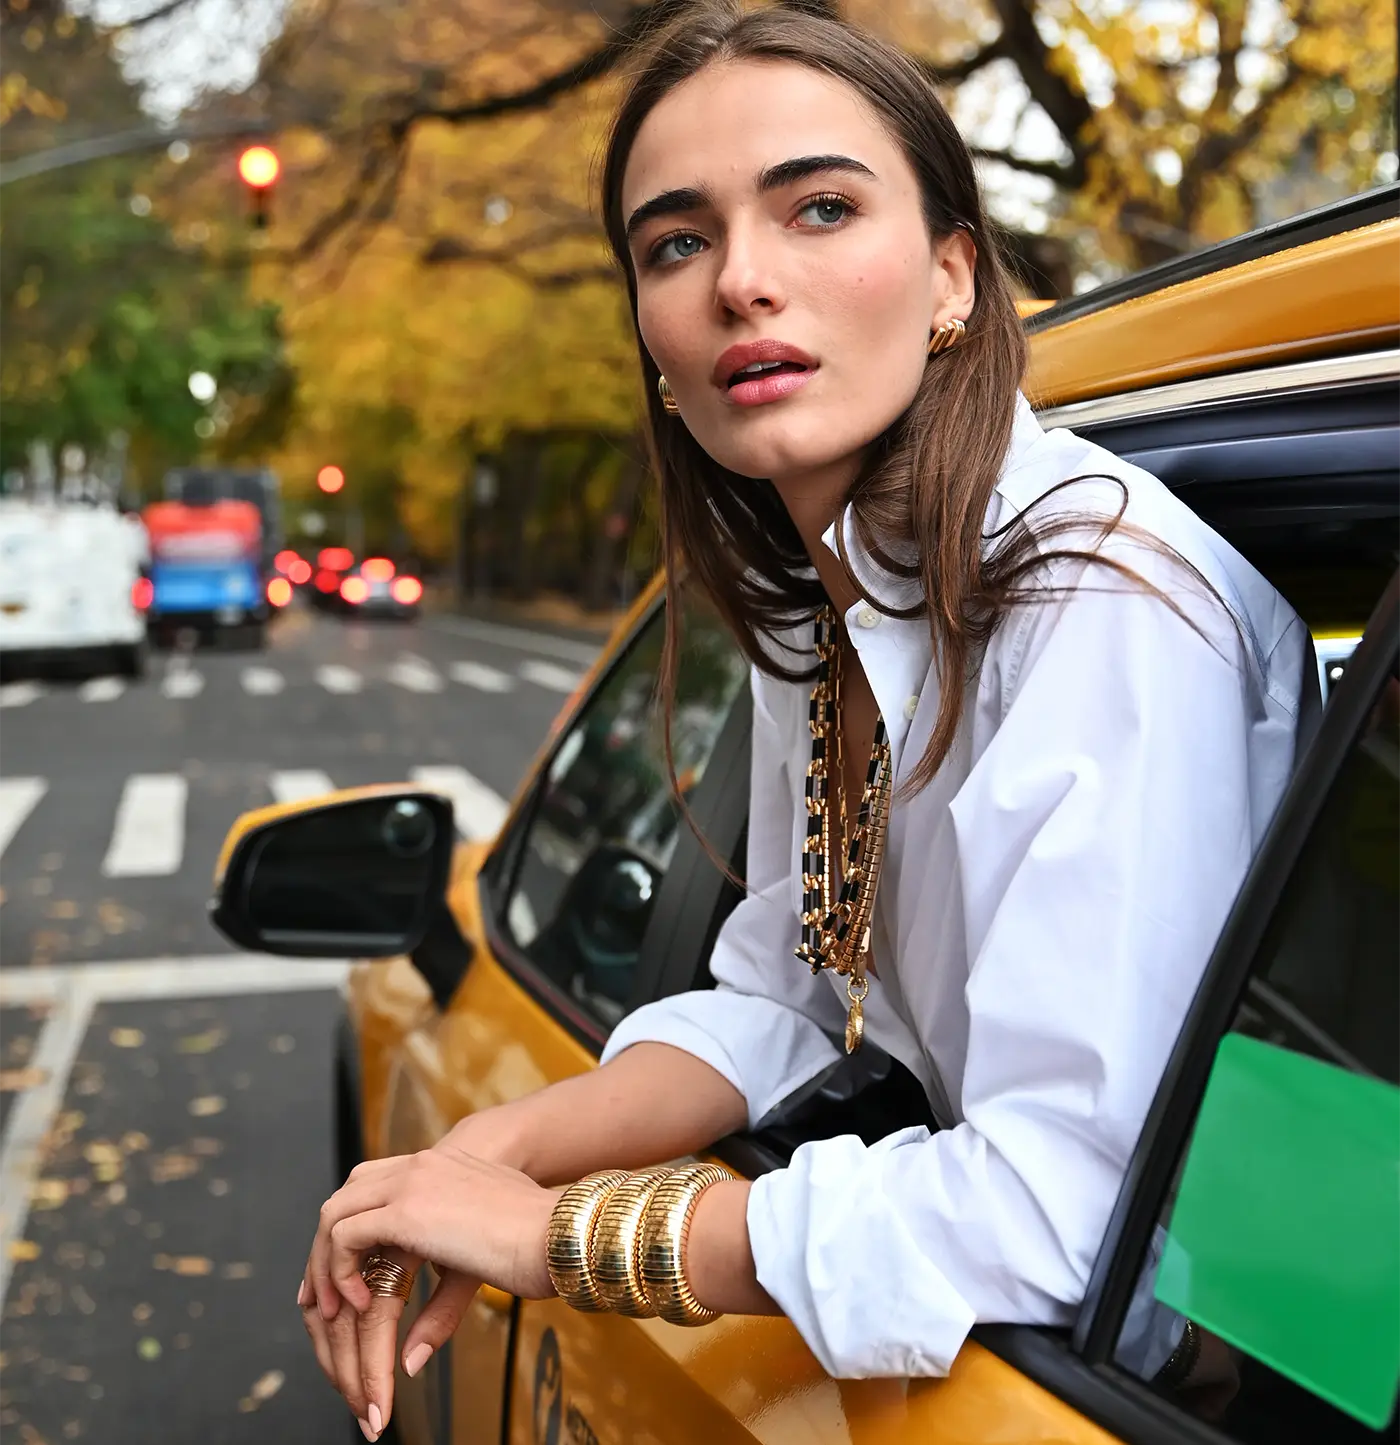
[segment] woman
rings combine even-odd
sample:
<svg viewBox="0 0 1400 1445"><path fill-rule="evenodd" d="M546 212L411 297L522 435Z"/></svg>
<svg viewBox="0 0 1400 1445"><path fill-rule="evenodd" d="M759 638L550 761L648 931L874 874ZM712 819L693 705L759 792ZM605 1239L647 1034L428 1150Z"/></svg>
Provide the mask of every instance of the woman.
<svg viewBox="0 0 1400 1445"><path fill-rule="evenodd" d="M1219 927L1290 771L1307 648L1303 626L1260 576L1152 478L1066 432L1043 433L1018 391L1026 348L965 145L914 63L851 27L797 10L691 9L645 49L612 129L603 184L607 232L630 287L662 491L667 559L706 589L753 660L754 728L747 895L725 924L711 960L718 987L653 1003L620 1023L597 1071L461 1122L434 1151L364 1164L326 1205L299 1299L319 1357L373 1438L389 1415L398 1284L426 1257L447 1272L402 1352L411 1375L451 1333L479 1280L530 1298L583 1287L545 1254L561 1185L601 1169L634 1170L688 1154L761 1119L869 1036L919 1077L940 1130L907 1129L868 1148L851 1136L809 1144L760 1181L686 1182L690 1229L677 1269L703 1312L784 1312L833 1374L944 1374L975 1321L1071 1322L1145 1113ZM1180 1321L1142 1346L1147 1374L1177 1349Z"/></svg>

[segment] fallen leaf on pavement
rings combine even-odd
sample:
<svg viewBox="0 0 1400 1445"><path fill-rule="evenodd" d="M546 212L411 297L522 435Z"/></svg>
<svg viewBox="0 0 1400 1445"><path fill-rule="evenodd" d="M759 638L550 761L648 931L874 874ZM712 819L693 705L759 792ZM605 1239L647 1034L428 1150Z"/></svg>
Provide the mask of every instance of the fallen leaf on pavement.
<svg viewBox="0 0 1400 1445"><path fill-rule="evenodd" d="M123 1027L111 1030L109 1037L114 1046L124 1048L136 1048L144 1044L145 1036L141 1029Z"/></svg>
<svg viewBox="0 0 1400 1445"><path fill-rule="evenodd" d="M144 1150L150 1147L150 1138L142 1132L133 1130L125 1132L120 1141L120 1147L127 1152L135 1152Z"/></svg>
<svg viewBox="0 0 1400 1445"><path fill-rule="evenodd" d="M36 1180L30 1188L31 1206L37 1209L52 1209L60 1207L66 1202L69 1194L69 1184L66 1180L50 1178Z"/></svg>
<svg viewBox="0 0 1400 1445"><path fill-rule="evenodd" d="M169 1150L167 1153L152 1157L150 1161L151 1178L154 1183L161 1184L189 1177L198 1172L200 1168L199 1161L192 1156Z"/></svg>
<svg viewBox="0 0 1400 1445"><path fill-rule="evenodd" d="M159 1340L153 1337L144 1337L138 1343L137 1352L141 1359L148 1361L153 1361L161 1357L162 1347Z"/></svg>
<svg viewBox="0 0 1400 1445"><path fill-rule="evenodd" d="M36 1087L46 1082L49 1077L49 1071L38 1067L28 1067L0 1070L0 1092L12 1092Z"/></svg>
<svg viewBox="0 0 1400 1445"><path fill-rule="evenodd" d="M250 1390L250 1395L261 1403L273 1397L282 1387L285 1382L285 1374L279 1370L271 1370L262 1375L253 1385Z"/></svg>
<svg viewBox="0 0 1400 1445"><path fill-rule="evenodd" d="M223 1097L216 1095L198 1097L190 1101L189 1112L196 1117L202 1117L214 1115L222 1112L226 1106L226 1101Z"/></svg>
<svg viewBox="0 0 1400 1445"><path fill-rule="evenodd" d="M225 1042L228 1036L227 1029L216 1026L201 1033L182 1037L177 1044L178 1051L185 1054L205 1054L217 1048Z"/></svg>
<svg viewBox="0 0 1400 1445"><path fill-rule="evenodd" d="M20 1262L33 1260L39 1258L41 1251L41 1246L32 1240L22 1239L10 1242L7 1253L10 1260Z"/></svg>
<svg viewBox="0 0 1400 1445"><path fill-rule="evenodd" d="M252 1264L245 1262L235 1262L224 1265L222 1272L222 1277L227 1280L235 1280L251 1278L252 1273Z"/></svg>

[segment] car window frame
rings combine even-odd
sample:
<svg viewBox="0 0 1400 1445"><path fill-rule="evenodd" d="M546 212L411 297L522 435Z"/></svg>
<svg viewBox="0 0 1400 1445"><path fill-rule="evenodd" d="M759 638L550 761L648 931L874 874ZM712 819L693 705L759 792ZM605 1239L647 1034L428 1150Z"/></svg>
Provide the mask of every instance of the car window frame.
<svg viewBox="0 0 1400 1445"><path fill-rule="evenodd" d="M533 826L550 766L577 724L629 658L649 627L663 619L669 596L664 588L640 613L570 712L558 720L547 751L540 755L528 793L482 866L481 922L494 958L573 1038L598 1056L612 1030L550 979L511 938L502 918L519 875L525 843ZM662 993L678 991L671 981L682 971L693 978L706 942L703 928L694 928L701 907L701 921L715 912L725 880L682 818L674 852L663 877L641 945L623 1017ZM737 827L746 822L748 747L751 713L751 692L746 684L739 689L689 805L694 820L722 853L734 846L733 782L736 770L743 773L743 807Z"/></svg>

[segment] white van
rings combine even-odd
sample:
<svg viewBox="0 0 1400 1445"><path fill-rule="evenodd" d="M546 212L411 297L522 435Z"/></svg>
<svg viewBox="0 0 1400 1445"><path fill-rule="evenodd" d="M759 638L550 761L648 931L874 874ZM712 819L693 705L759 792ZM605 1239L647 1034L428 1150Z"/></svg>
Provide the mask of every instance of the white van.
<svg viewBox="0 0 1400 1445"><path fill-rule="evenodd" d="M114 671L129 677L140 676L145 666L149 582L144 574L148 551L145 530L138 518L104 502L81 500L39 500L5 495L0 498L0 662L11 666L22 660L39 665L62 661L80 665L89 671Z"/></svg>

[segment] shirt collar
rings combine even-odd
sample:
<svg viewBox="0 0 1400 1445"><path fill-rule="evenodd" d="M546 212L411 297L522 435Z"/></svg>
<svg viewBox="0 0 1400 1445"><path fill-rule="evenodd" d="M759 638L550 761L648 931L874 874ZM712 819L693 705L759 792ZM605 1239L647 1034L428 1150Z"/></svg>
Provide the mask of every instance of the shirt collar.
<svg viewBox="0 0 1400 1445"><path fill-rule="evenodd" d="M900 611L917 604L923 594L918 578L908 579L895 577L882 569L859 542L851 507L846 507L838 518L843 528L847 556L855 576L868 593L882 603ZM1018 391L1011 438L1000 476L988 505L986 530L995 523L1007 498L1006 489L1012 478L1032 463L1034 451L1046 435L1024 395ZM821 538L823 543L838 558L837 521L833 521ZM927 636L927 622L921 618L912 622Z"/></svg>

